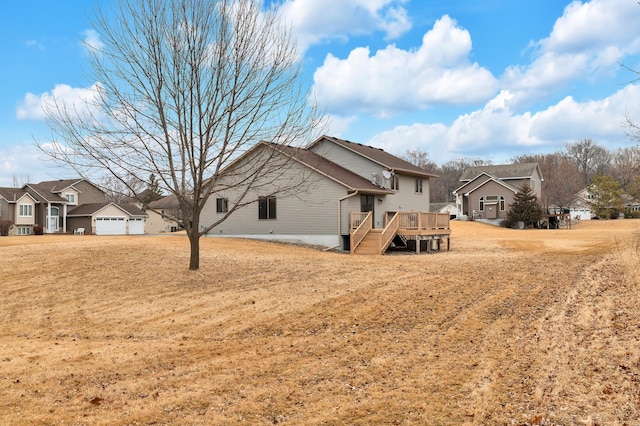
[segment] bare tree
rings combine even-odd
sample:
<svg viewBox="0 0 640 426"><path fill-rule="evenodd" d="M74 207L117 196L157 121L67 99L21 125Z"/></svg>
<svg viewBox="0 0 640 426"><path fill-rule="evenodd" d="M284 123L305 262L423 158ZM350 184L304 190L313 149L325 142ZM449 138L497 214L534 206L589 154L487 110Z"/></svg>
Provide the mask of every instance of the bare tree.
<svg viewBox="0 0 640 426"><path fill-rule="evenodd" d="M407 149L405 153L402 158L412 164L416 166L421 168L430 173L435 173L438 167L435 163L430 160L428 152L418 149Z"/></svg>
<svg viewBox="0 0 640 426"><path fill-rule="evenodd" d="M182 223L190 242L189 270L199 270L199 241L201 236L223 221L239 207L256 201L248 198L249 188L262 177L282 171L282 163L272 168L270 155L257 155L250 170L235 184L244 186L238 191L242 195L220 220L206 227L200 226L200 213L216 189L225 169L259 142L291 145L309 140L320 121L315 105L311 103L307 87L301 80L300 61L289 29L285 27L274 8L262 10L259 0L117 0L111 9L96 9L94 24L103 45L94 48L91 63L96 83L95 98L82 105L69 106L55 99L47 113L55 139L52 148L41 146L53 159L72 167L83 176L106 174L124 185L135 196L140 189L129 184L131 175L143 180L151 174L157 176L161 189L177 198ZM291 187L276 190L292 191Z"/></svg>
<svg viewBox="0 0 640 426"><path fill-rule="evenodd" d="M636 176L640 175L640 147L635 146L631 147L617 148L612 155L612 174L615 180L625 189L633 182Z"/></svg>
<svg viewBox="0 0 640 426"><path fill-rule="evenodd" d="M583 181L583 177L575 163L564 152L556 152L551 154L522 155L512 158L513 163L538 163L544 180L542 187L540 203L546 208L552 205L560 208L572 206L576 200L578 192L584 188Z"/></svg>
<svg viewBox="0 0 640 426"><path fill-rule="evenodd" d="M460 159L451 160L445 163L433 172L439 176L435 181L431 191L434 202L451 202L456 200L453 195L453 191L461 186L460 178L467 168L479 166L491 165L491 161L487 161L479 159L475 159L459 158Z"/></svg>
<svg viewBox="0 0 640 426"><path fill-rule="evenodd" d="M95 183L105 192L106 201L120 204L124 203L128 203L135 198L135 194L142 191L144 188L144 182L136 176L132 175L128 177L126 184L122 183L124 177L116 178L111 175L101 175Z"/></svg>
<svg viewBox="0 0 640 426"><path fill-rule="evenodd" d="M24 174L19 178L14 174L12 178L12 183L14 188L17 188L22 187L28 183L30 183L30 177L28 174Z"/></svg>
<svg viewBox="0 0 640 426"><path fill-rule="evenodd" d="M583 139L570 144L566 144L565 148L568 156L572 159L582 174L584 186L588 186L592 178L597 174L606 174L607 170L610 165L610 154L606 149L595 143L590 139Z"/></svg>

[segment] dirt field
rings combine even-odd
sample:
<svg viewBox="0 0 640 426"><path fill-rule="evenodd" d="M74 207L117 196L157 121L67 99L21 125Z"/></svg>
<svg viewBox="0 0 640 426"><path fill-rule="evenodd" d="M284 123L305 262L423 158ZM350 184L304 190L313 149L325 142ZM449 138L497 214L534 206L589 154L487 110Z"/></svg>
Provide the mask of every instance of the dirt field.
<svg viewBox="0 0 640 426"><path fill-rule="evenodd" d="M0 238L0 424L146 425L150 424L431 425L485 424L490 425L639 425L640 414L640 220L584 221L570 230L509 230L473 222L454 222L451 251L418 255L356 256L253 241L202 239L201 271L188 272L188 244L184 237L33 236Z"/></svg>

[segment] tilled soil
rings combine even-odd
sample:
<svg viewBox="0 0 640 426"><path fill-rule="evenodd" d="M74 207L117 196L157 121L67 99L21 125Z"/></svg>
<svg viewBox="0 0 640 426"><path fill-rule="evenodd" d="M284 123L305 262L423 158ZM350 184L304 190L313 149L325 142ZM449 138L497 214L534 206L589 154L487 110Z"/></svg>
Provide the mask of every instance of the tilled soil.
<svg viewBox="0 0 640 426"><path fill-rule="evenodd" d="M640 416L640 282L628 266L637 264L639 221L585 221L568 230L509 230L473 222L453 222L451 252L415 255L355 256L287 245L242 240L202 239L201 270L188 272L188 242L181 236L148 237L45 236L0 238L0 269L2 296L0 315L0 424L318 424L341 425L575 424L636 425Z"/></svg>

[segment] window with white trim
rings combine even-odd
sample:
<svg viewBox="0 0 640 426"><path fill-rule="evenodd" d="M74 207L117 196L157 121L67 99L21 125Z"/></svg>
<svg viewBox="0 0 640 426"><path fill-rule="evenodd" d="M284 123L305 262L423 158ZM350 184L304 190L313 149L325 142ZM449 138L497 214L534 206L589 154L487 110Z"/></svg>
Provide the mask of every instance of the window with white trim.
<svg viewBox="0 0 640 426"><path fill-rule="evenodd" d="M504 196L500 196L500 210L503 211L504 211L506 207L505 198Z"/></svg>
<svg viewBox="0 0 640 426"><path fill-rule="evenodd" d="M33 205L29 204L20 204L19 207L19 216L24 217L31 217L33 214Z"/></svg>
<svg viewBox="0 0 640 426"><path fill-rule="evenodd" d="M416 178L415 183L415 192L418 193L423 193L423 179L421 178Z"/></svg>
<svg viewBox="0 0 640 426"><path fill-rule="evenodd" d="M75 194L71 193L68 193L64 195L66 199L69 204L76 204L75 198Z"/></svg>
<svg viewBox="0 0 640 426"><path fill-rule="evenodd" d="M30 235L31 233L31 227L27 227L19 226L21 227L17 227L16 231L17 235Z"/></svg>
<svg viewBox="0 0 640 426"><path fill-rule="evenodd" d="M484 211L485 197L483 196L482 195L479 199L479 211Z"/></svg>

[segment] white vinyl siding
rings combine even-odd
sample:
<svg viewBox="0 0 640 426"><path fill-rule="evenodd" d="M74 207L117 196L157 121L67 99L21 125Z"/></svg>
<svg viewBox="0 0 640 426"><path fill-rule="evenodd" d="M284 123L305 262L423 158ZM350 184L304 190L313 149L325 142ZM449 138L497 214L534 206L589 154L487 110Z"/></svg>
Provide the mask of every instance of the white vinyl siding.
<svg viewBox="0 0 640 426"><path fill-rule="evenodd" d="M312 151L349 170L363 177L368 180L372 180L374 172L377 176L378 184L382 183L382 173L384 167L365 158L335 143L324 140L312 147Z"/></svg>
<svg viewBox="0 0 640 426"><path fill-rule="evenodd" d="M325 177L313 172L311 176L302 186L300 192L288 195L284 194L277 194L277 213L275 219L259 219L258 210L258 198L269 192L269 185L260 186L260 193L252 193L248 196L256 202L237 210L225 221L209 232L214 235L258 235L281 234L307 235L318 234L338 234L338 200L348 194L345 187ZM291 168L287 170L277 179L288 183L297 180L302 173L309 174L309 169L296 163L291 163ZM217 217L215 199L205 205L201 217L201 226L207 226L215 221ZM222 196L228 199L230 204L234 203L234 192L226 191ZM274 188L279 184L275 181Z"/></svg>

